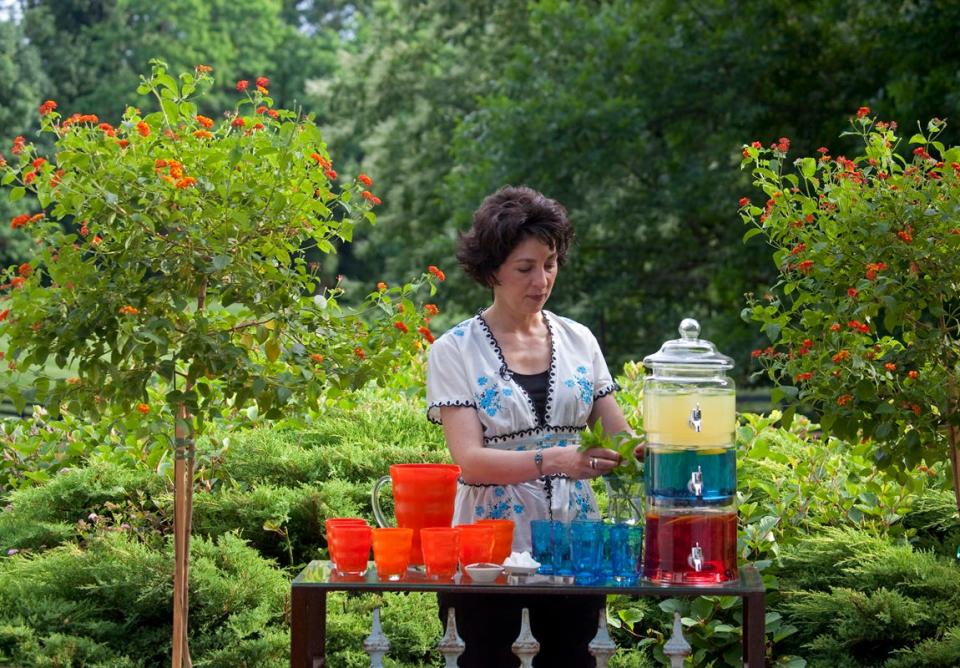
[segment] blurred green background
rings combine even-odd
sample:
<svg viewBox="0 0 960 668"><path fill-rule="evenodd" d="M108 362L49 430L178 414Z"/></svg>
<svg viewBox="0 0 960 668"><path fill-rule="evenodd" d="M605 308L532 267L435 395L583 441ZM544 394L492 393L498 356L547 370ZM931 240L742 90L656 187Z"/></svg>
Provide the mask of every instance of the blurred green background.
<svg viewBox="0 0 960 668"><path fill-rule="evenodd" d="M588 324L601 340L612 368L655 351L686 315L700 318L704 335L738 360L739 381L750 371L749 351L767 343L739 317L745 292L762 293L774 274L769 252L758 239L743 244L736 200L756 195L738 165L742 143L791 138L791 156L808 155L824 144L836 156L853 149L840 134L859 105L869 105L881 119L898 121L905 133L934 115L951 120L960 103L960 3L953 1L785 0L611 1L437 0L0 0L0 151L9 159L9 144L18 133L36 140L38 104L54 98L63 114L94 113L115 124L126 104L149 106L131 92L151 57L163 58L178 72L202 63L213 66L218 86L201 113L214 116L233 106L235 80L268 75L277 104L317 115L338 169L343 174L369 173L383 202L377 227L359 231L357 240L324 266L329 282L341 273L360 290L438 264L450 277L436 300L444 312L434 324L439 332L489 300L455 267L454 244L483 196L504 184L528 184L565 203L577 228L578 243L556 286L550 308ZM5 222L31 204L0 201L0 263L6 265L29 257L28 243ZM944 141L957 142L957 128L950 126Z"/></svg>

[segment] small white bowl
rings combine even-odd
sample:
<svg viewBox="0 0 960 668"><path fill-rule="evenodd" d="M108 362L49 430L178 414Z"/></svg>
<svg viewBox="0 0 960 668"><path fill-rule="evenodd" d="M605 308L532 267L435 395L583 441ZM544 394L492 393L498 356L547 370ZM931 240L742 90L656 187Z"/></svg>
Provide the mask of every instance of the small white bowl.
<svg viewBox="0 0 960 668"><path fill-rule="evenodd" d="M473 582L480 584L486 584L493 583L500 576L504 568L497 564L484 562L465 565L464 569L470 577Z"/></svg>
<svg viewBox="0 0 960 668"><path fill-rule="evenodd" d="M536 573L540 565L534 566L529 566L509 565L505 564L504 567L510 575L532 575Z"/></svg>

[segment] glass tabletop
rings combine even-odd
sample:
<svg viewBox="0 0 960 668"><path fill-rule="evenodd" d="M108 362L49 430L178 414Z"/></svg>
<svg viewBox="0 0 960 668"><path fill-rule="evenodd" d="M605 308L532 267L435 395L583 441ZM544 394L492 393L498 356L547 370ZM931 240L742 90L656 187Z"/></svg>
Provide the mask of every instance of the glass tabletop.
<svg viewBox="0 0 960 668"><path fill-rule="evenodd" d="M548 575L502 575L491 583L476 583L465 573L457 573L453 578L442 580L428 578L423 571L411 567L400 580L379 580L374 562L370 562L364 575L346 575L337 573L329 561L316 560L311 562L291 583L294 588L316 588L334 591L391 591L395 592L412 591L502 593L609 594L620 594L646 596L703 595L739 595L764 592L765 588L757 570L752 564L740 567L738 579L723 584L703 585L659 585L641 579L631 584L613 582L577 584L573 578L556 579Z"/></svg>

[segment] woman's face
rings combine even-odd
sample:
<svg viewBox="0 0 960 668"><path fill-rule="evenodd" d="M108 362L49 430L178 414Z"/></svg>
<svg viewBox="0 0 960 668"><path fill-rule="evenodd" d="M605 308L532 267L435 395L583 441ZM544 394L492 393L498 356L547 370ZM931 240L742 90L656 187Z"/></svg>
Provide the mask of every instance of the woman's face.
<svg viewBox="0 0 960 668"><path fill-rule="evenodd" d="M537 238L529 237L518 244L494 274L497 283L493 288L495 301L502 304L511 310L522 313L537 313L542 309L551 293L558 270L557 253Z"/></svg>

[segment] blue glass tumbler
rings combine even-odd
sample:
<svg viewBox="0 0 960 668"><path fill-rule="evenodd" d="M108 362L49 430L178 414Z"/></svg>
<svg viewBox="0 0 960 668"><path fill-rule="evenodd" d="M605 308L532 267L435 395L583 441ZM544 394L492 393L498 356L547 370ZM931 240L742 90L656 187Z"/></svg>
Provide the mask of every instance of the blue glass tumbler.
<svg viewBox="0 0 960 668"><path fill-rule="evenodd" d="M637 581L642 551L643 525L619 523L611 526L610 537L610 550L614 583L627 586L635 584Z"/></svg>
<svg viewBox="0 0 960 668"><path fill-rule="evenodd" d="M537 572L548 575L553 573L552 526L551 520L545 519L536 519L531 521L532 558L541 564Z"/></svg>
<svg viewBox="0 0 960 668"><path fill-rule="evenodd" d="M571 523L570 530L571 557L577 584L592 584L598 581L600 573L601 561L603 550L603 525L597 520L576 520Z"/></svg>
<svg viewBox="0 0 960 668"><path fill-rule="evenodd" d="M574 571L571 556L570 523L556 520L551 521L551 543L553 571L554 576L568 577L574 575Z"/></svg>

